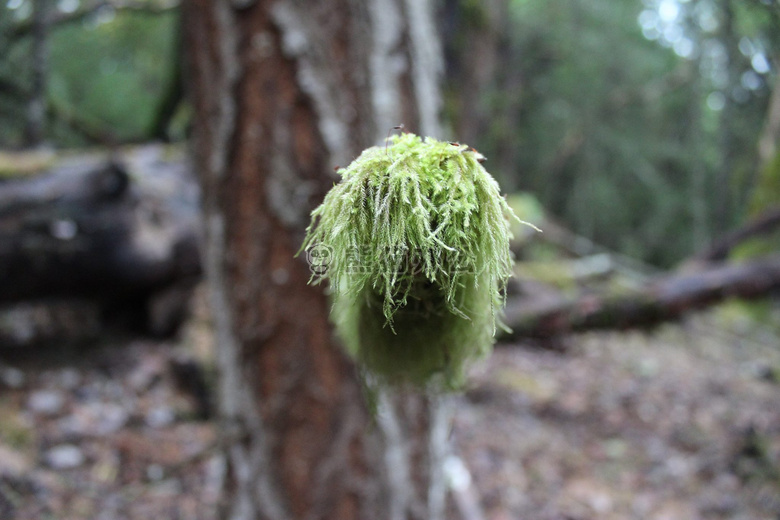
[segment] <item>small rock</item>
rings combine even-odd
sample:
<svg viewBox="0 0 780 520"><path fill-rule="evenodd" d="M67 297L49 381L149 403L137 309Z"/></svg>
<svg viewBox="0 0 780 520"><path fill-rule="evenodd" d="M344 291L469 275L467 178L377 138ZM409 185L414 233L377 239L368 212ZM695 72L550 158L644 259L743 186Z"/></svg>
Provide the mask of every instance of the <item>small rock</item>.
<svg viewBox="0 0 780 520"><path fill-rule="evenodd" d="M167 407L156 407L148 412L146 415L146 421L147 425L153 428L161 428L169 425L175 421L175 414L171 408Z"/></svg>
<svg viewBox="0 0 780 520"><path fill-rule="evenodd" d="M65 417L58 423L64 433L79 435L102 436L111 434L122 428L128 421L130 414L126 408L119 404L109 402L92 401L76 406L71 414Z"/></svg>
<svg viewBox="0 0 780 520"><path fill-rule="evenodd" d="M72 390L78 387L81 382L81 377L78 371L72 368L67 368L60 371L59 376L60 383L62 387L67 389Z"/></svg>
<svg viewBox="0 0 780 520"><path fill-rule="evenodd" d="M125 425L129 417L129 412L122 406L117 404L107 403L102 406L102 412L98 416L98 421L96 425L96 433L99 435L105 435L116 432Z"/></svg>
<svg viewBox="0 0 780 520"><path fill-rule="evenodd" d="M698 502L698 506L699 512L708 517L716 516L721 517L733 516L739 510L740 504L735 496L728 494L714 494L710 496L706 496Z"/></svg>
<svg viewBox="0 0 780 520"><path fill-rule="evenodd" d="M162 379L165 368L164 360L161 356L155 355L144 354L138 363L130 373L127 379L132 389L140 393L146 391Z"/></svg>
<svg viewBox="0 0 780 520"><path fill-rule="evenodd" d="M72 469L80 466L85 462L85 458L82 452L77 446L69 444L63 444L52 448L45 454L45 461L52 469Z"/></svg>
<svg viewBox="0 0 780 520"><path fill-rule="evenodd" d="M25 378L24 374L21 370L11 367L0 367L0 384L1 384L9 388L16 389L20 388L25 382Z"/></svg>
<svg viewBox="0 0 780 520"><path fill-rule="evenodd" d="M22 454L17 451L12 449L4 444L0 443L0 474L10 474L21 475L27 473L31 468L31 464Z"/></svg>
<svg viewBox="0 0 780 520"><path fill-rule="evenodd" d="M158 481L162 480L165 475L164 470L162 466L158 464L151 464L146 468L146 472L147 478L151 481Z"/></svg>
<svg viewBox="0 0 780 520"><path fill-rule="evenodd" d="M163 497L172 499L182 494L182 483L177 479L168 479L159 482L150 489L151 496L161 498Z"/></svg>
<svg viewBox="0 0 780 520"><path fill-rule="evenodd" d="M444 460L444 466L443 470L450 486L452 488L458 491L462 491L470 487L472 480L471 474L460 457L450 455Z"/></svg>
<svg viewBox="0 0 780 520"><path fill-rule="evenodd" d="M33 412L45 415L55 415L61 412L65 402L64 396L59 392L52 390L38 390L31 394L28 401L28 408Z"/></svg>

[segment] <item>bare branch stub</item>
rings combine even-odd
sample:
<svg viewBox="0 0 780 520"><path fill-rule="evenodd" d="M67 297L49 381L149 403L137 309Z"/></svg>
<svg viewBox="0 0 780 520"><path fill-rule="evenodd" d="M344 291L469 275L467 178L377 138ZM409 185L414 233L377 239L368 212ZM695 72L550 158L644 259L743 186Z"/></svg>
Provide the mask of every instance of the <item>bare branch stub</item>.
<svg viewBox="0 0 780 520"><path fill-rule="evenodd" d="M402 123L396 126L395 126L389 130L385 142L386 140L385 147L385 153L387 153L387 148L390 136L394 130L398 130L402 132L402 133L406 133L405 127L406 126Z"/></svg>

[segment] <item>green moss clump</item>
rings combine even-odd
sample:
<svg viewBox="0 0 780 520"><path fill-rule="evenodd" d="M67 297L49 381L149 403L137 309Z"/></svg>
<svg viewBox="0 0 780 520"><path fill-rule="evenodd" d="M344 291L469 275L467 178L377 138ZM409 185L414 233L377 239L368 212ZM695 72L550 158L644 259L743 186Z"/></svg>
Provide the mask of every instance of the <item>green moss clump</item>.
<svg viewBox="0 0 780 520"><path fill-rule="evenodd" d="M321 205L314 210L303 247L313 262L314 283L328 278L333 306L331 317L346 348L380 383L410 382L416 385L452 389L462 385L467 362L490 352L506 283L512 272L509 219L515 216L500 194L498 184L480 164L480 156L466 146L421 137L409 133L393 137L387 147L370 147L346 168L339 170L342 180L332 188Z"/></svg>

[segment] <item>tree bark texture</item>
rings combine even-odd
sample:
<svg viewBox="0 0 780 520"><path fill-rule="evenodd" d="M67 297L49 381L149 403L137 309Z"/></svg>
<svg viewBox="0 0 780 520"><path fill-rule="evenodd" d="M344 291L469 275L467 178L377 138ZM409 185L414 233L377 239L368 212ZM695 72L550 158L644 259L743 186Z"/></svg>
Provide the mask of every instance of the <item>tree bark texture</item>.
<svg viewBox="0 0 780 520"><path fill-rule="evenodd" d="M310 273L303 258L294 259L312 210L336 179L332 168L347 165L364 147L380 143L390 128L403 122L410 131L438 136L440 53L427 0L319 1L189 0L184 7L185 47L188 53L189 90L196 117L192 147L202 183L206 244L204 261L210 281L218 344L219 403L226 460L226 472L221 519L414 519L443 518L444 490L438 469L446 436L446 409L437 399L409 393L380 396L378 417L371 419L355 368L334 341L327 318L329 310L322 288L307 286Z"/></svg>

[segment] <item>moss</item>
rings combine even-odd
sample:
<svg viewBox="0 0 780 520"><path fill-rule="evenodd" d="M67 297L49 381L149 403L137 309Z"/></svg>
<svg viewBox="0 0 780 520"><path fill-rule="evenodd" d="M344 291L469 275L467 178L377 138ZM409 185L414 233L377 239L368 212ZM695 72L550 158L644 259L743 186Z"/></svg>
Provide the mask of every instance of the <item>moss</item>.
<svg viewBox="0 0 780 520"><path fill-rule="evenodd" d="M315 259L312 282L328 281L333 304L332 319L346 348L381 383L410 382L419 386L434 385L440 388L459 388L468 361L486 354L491 347L502 300L502 290L512 271L509 219L514 215L500 194L497 182L481 167L478 154L466 146L405 134L392 138L387 147L370 147L346 168L339 170L342 180L330 190L321 206L314 210L303 247L311 259Z"/></svg>
<svg viewBox="0 0 780 520"><path fill-rule="evenodd" d="M26 426L20 418L12 402L3 398L0 402L0 445L4 444L13 449L19 451L26 451L33 446L34 438L34 434L33 430Z"/></svg>
<svg viewBox="0 0 780 520"><path fill-rule="evenodd" d="M47 151L19 152L14 152L0 151L0 180L9 178L30 176L38 173L52 166L55 161L54 153Z"/></svg>
<svg viewBox="0 0 780 520"><path fill-rule="evenodd" d="M776 153L773 158L768 161L766 165L759 173L759 178L755 188L754 187L750 208L752 214L757 215L768 209L780 203L780 153Z"/></svg>

